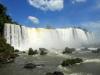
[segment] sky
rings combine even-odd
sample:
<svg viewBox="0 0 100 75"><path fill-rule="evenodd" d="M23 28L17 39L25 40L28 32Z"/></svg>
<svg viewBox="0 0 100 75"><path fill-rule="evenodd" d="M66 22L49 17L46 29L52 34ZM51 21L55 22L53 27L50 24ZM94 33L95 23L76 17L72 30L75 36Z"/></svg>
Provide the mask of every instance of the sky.
<svg viewBox="0 0 100 75"><path fill-rule="evenodd" d="M100 24L100 0L0 0L0 3L4 4L7 8L8 9L7 14L9 14L12 18L15 21L22 25L28 26L31 27L43 27L50 26L56 28L60 28L64 27L73 26L81 27L83 26L90 29L91 30L95 29L95 32L99 32ZM97 29L98 27L98 31Z"/></svg>

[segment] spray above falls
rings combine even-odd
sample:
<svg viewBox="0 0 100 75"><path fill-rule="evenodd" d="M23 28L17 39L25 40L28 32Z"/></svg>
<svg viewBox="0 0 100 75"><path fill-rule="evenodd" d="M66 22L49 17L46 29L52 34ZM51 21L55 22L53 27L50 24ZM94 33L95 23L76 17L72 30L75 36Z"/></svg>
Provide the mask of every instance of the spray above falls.
<svg viewBox="0 0 100 75"><path fill-rule="evenodd" d="M46 48L50 50L60 50L66 48L64 47L78 48L90 46L93 42L94 38L94 34L84 30L80 28L58 28L54 29L40 28L31 28L27 27L14 24L12 24L6 23L5 25L4 32L4 36L7 41L7 43L12 44L10 45L14 46L14 48L22 50L28 50L28 48L38 49L39 48Z"/></svg>

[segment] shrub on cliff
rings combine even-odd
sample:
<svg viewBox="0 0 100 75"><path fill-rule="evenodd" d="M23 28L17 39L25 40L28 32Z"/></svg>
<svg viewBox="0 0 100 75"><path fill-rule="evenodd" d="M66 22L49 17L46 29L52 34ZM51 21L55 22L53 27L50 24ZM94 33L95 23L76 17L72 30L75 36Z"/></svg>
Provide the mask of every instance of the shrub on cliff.
<svg viewBox="0 0 100 75"><path fill-rule="evenodd" d="M13 53L14 51L14 47L13 47L9 44L7 44L5 39L2 37L0 37L0 53L5 52L9 53Z"/></svg>
<svg viewBox="0 0 100 75"><path fill-rule="evenodd" d="M11 45L6 43L6 40L2 37L0 37L0 61L5 61L6 62L10 60L11 59L15 58L14 49Z"/></svg>

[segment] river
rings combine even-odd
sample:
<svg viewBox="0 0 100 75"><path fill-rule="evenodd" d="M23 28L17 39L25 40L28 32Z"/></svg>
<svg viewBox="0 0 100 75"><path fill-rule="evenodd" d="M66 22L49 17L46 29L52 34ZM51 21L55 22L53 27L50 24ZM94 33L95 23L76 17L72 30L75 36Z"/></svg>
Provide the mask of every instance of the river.
<svg viewBox="0 0 100 75"><path fill-rule="evenodd" d="M36 55L38 56L29 56L25 54L23 54L16 58L14 63L10 63L1 65L0 68L0 75L44 75L48 72L60 71L64 72L64 75L100 75L100 54L86 53L82 54L84 53L73 53L75 54L67 55L60 55L52 54L54 55L50 54L45 56ZM59 67L59 66L64 59L68 58L72 58L73 57L80 57L84 59L84 62L83 63L68 67L64 69L64 68ZM27 62L28 63L30 62L38 64L44 64L44 66L40 66L34 69L25 69L24 66Z"/></svg>

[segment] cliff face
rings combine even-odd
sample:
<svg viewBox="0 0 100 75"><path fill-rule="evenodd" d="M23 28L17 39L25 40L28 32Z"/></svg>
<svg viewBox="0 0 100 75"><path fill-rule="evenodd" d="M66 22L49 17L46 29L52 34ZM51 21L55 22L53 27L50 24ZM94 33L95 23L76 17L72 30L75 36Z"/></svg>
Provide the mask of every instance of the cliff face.
<svg viewBox="0 0 100 75"><path fill-rule="evenodd" d="M29 48L37 49L41 47L44 48L50 49L51 51L53 50L57 50L64 49L66 47L71 47L76 48L85 47L91 45L93 43L94 37L93 33L90 33L82 29L78 28L63 28L59 29L61 28L54 29L38 28L30 28L23 26L12 24L5 23L7 24L5 24L4 33L4 37L6 38L7 42L8 43L15 47L16 48L22 50L27 50Z"/></svg>

